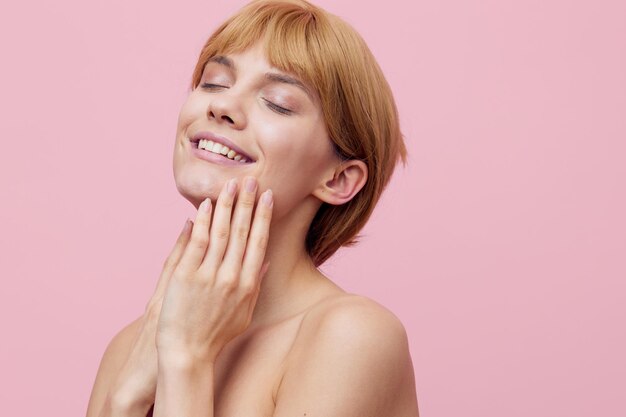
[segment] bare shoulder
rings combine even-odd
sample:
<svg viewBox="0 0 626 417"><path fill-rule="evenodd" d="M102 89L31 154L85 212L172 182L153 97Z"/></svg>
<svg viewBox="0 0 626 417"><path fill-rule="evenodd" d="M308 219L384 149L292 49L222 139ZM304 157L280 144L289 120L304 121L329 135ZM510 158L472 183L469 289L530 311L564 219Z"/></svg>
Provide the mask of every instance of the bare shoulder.
<svg viewBox="0 0 626 417"><path fill-rule="evenodd" d="M90 397L87 412L87 417L94 417L98 415L104 404L110 386L114 379L118 374L126 359L135 336L141 324L142 315L125 326L112 337L105 350L99 365Z"/></svg>
<svg viewBox="0 0 626 417"><path fill-rule="evenodd" d="M418 415L414 373L406 330L399 318L388 309L374 300L356 294L344 294L321 302L309 310L304 316L296 339L287 359L285 370L277 395L276 417L301 414L305 412L310 415L343 416L359 416L378 415L414 417Z"/></svg>
<svg viewBox="0 0 626 417"><path fill-rule="evenodd" d="M365 342L369 339L378 339L383 336L391 343L402 345L408 343L405 329L399 318L387 308L374 300L360 295L346 293L340 296L325 300L309 310L303 319L303 324L301 330L301 338L311 337L315 338L324 337L339 338L361 342Z"/></svg>
<svg viewBox="0 0 626 417"><path fill-rule="evenodd" d="M398 317L387 308L372 299L359 295L346 293L321 302L309 310L302 319L302 323L293 348L293 356L302 356L319 355L323 346L327 346L327 354L338 354L347 353L360 357L364 360L381 359L385 354L389 360L410 359L407 334L404 326Z"/></svg>

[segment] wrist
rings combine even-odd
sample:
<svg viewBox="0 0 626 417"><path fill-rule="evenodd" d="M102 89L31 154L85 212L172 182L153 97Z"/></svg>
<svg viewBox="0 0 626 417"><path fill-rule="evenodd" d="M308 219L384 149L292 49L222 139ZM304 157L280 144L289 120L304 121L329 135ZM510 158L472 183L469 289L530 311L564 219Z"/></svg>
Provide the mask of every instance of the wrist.
<svg viewBox="0 0 626 417"><path fill-rule="evenodd" d="M154 416L166 416L177 415L184 416L213 415L214 373L213 362L201 363L193 360L188 357L177 357L167 361L163 359L159 361L159 368L157 382L157 388L154 412Z"/></svg>
<svg viewBox="0 0 626 417"><path fill-rule="evenodd" d="M178 374L182 374L186 373L191 374L198 370L206 371L208 369L213 369L214 367L216 355L206 355L201 357L187 353L181 352L159 352L158 359L158 366L159 374L166 372L172 372Z"/></svg>

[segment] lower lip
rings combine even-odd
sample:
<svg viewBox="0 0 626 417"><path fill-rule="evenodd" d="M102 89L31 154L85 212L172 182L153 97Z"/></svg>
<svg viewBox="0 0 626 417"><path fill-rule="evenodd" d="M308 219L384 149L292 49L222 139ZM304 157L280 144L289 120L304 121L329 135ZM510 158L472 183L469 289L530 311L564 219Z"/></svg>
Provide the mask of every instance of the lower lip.
<svg viewBox="0 0 626 417"><path fill-rule="evenodd" d="M243 166L248 165L252 162L243 162L232 160L220 154L216 154L212 152L197 148L197 143L189 142L192 154L196 157L200 159L206 160L206 161L223 165L232 165Z"/></svg>

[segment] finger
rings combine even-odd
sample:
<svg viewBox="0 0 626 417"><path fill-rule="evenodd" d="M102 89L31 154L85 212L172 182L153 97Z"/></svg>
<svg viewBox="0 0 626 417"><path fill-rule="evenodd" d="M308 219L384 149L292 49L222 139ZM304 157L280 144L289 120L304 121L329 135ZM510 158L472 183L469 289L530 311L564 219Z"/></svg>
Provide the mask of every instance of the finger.
<svg viewBox="0 0 626 417"><path fill-rule="evenodd" d="M273 205L273 196L272 191L268 189L260 197L256 210L242 265L240 286L247 288L255 288L258 284L260 277L261 268L269 239L269 232L272 215Z"/></svg>
<svg viewBox="0 0 626 417"><path fill-rule="evenodd" d="M196 271L201 263L206 253L209 240L209 228L211 216L212 206L210 198L206 198L199 207L196 215L195 222L191 231L191 237L183 253L178 266L186 271Z"/></svg>
<svg viewBox="0 0 626 417"><path fill-rule="evenodd" d="M231 214L234 202L235 195L237 188L237 180L233 178L225 184L219 195L217 200L210 231L210 245L204 261L200 268L204 269L210 276L214 276L222 261L223 256L228 240L230 232L230 228Z"/></svg>
<svg viewBox="0 0 626 417"><path fill-rule="evenodd" d="M254 177L246 177L244 181L238 196L231 224L231 232L228 244L222 265L238 277L242 265L242 261L251 227L252 214L256 200L257 182Z"/></svg>
<svg viewBox="0 0 626 417"><path fill-rule="evenodd" d="M258 299L260 292L259 284L267 272L271 261L268 261L263 264L260 271L259 278L257 281L257 285L251 293L251 299L248 305L248 323L249 323L254 311L256 303Z"/></svg>
<svg viewBox="0 0 626 417"><path fill-rule="evenodd" d="M182 230L179 235L175 244L172 250L166 259L163 266L162 271L157 284L153 298L157 298L161 297L167 285L172 272L178 263L190 238L192 223L190 219L187 219Z"/></svg>

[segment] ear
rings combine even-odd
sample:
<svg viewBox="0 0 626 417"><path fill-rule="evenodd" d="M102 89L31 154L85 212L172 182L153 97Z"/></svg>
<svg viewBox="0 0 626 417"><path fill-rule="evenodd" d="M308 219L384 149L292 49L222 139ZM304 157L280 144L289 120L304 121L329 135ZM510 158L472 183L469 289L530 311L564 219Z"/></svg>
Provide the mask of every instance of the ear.
<svg viewBox="0 0 626 417"><path fill-rule="evenodd" d="M332 205L340 205L349 201L360 191L367 181L368 175L367 165L361 160L352 159L341 162L329 175L333 178L325 178L321 184L314 190L313 195L322 201Z"/></svg>

